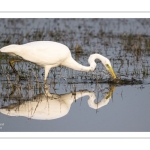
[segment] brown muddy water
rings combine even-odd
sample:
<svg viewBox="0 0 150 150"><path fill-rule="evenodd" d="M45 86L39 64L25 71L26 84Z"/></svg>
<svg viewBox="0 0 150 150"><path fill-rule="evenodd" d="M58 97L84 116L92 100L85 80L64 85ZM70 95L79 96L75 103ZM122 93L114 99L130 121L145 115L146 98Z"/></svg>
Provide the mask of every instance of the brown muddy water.
<svg viewBox="0 0 150 150"><path fill-rule="evenodd" d="M97 61L97 66L95 71L86 73L62 67L53 68L49 73L46 90L44 87L44 69L30 62L26 61L16 62L15 67L22 79L20 81L18 76L13 71L9 64L10 59L11 61L15 57L0 53L0 132L30 132L34 131L39 132L74 132L78 131L83 132L125 132L129 131L133 132L150 131L150 120L149 116L150 112L150 33L150 19L54 19L0 19L0 47L12 44L21 44L33 41L54 41L62 43L69 47L75 60L80 63L88 66L88 57L94 53L99 53L109 58L117 76L127 80L134 79L141 82L137 83L129 82L129 84L115 84L109 82L110 76L103 66L100 61ZM51 97L47 96L51 93Z"/></svg>

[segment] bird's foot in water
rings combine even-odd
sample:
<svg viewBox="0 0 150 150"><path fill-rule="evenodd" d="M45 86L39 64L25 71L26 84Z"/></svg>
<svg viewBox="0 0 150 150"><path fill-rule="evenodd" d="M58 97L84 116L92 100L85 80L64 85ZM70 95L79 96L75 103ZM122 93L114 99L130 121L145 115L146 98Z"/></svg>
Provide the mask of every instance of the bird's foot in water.
<svg viewBox="0 0 150 150"><path fill-rule="evenodd" d="M54 99L58 99L59 97L59 96L55 94L51 94L50 92L50 88L46 83L44 80L44 87L45 93L44 91L45 96L47 96L49 98Z"/></svg>

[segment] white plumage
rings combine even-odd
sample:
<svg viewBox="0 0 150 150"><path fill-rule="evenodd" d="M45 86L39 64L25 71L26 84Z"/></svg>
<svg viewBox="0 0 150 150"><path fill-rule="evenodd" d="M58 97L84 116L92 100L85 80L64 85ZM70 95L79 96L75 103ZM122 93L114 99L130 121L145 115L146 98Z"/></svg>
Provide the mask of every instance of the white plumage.
<svg viewBox="0 0 150 150"><path fill-rule="evenodd" d="M10 54L11 55L17 55L28 61L32 62L45 68L45 75L44 80L46 81L49 71L51 68L56 67L60 65L68 67L75 70L88 72L89 71L93 71L96 67L95 59L99 59L110 73L114 79L116 76L111 65L110 61L105 57L99 54L93 54L89 57L88 61L90 65L91 66L84 66L80 64L73 59L71 55L71 53L68 47L60 43L49 41L34 41L36 42L31 42L26 44L18 45L14 44L7 46L4 47L0 49L1 52Z"/></svg>

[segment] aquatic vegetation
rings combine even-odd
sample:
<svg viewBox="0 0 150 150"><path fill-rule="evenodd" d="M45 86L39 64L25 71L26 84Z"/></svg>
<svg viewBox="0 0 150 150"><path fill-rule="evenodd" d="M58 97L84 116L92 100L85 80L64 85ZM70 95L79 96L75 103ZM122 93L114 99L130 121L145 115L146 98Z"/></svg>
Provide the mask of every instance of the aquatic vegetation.
<svg viewBox="0 0 150 150"><path fill-rule="evenodd" d="M95 24L96 28L91 28L91 24L88 19L79 19L77 29L75 22L78 20L70 19L36 19L37 22L42 20L43 23L39 23L38 25L33 24L32 27L29 19L11 19L5 20L1 19L1 24L5 24L4 30L2 31L0 39L1 41L1 47L10 44L14 43L19 44L37 40L52 40L66 44L71 50L74 54L73 57L84 65L88 65L87 62L88 53L89 55L96 52L108 56L112 62L114 68L118 76L126 75L130 78L134 77L141 78L146 75L149 75L149 62L144 62L144 58L149 55L149 40L147 35L141 34L135 34L140 29L134 30L134 33L127 32L123 32L119 34L114 30L116 33L108 29L114 27L112 28L117 29L117 24L112 20L107 20L100 21L93 19L92 20ZM104 70L102 66L98 66L100 67L96 68L95 74L87 73L81 73L74 71L65 68L69 75L68 79L69 78L78 78L79 73L82 79L86 74L86 78L91 78L91 79L95 78L102 79L107 77L105 72L99 70ZM20 73L25 72L27 64L19 67L19 62L14 67L18 68ZM9 59L13 59L7 55L3 55L7 61L8 64ZM128 20L118 20L118 27L123 21L128 22ZM143 31L149 23L143 23ZM3 67L2 71L5 69L12 69L8 66ZM134 22L139 21L138 24L142 26L140 20L137 20ZM108 22L114 22L111 26ZM132 29L132 24L128 27ZM2 56L2 54L0 54L0 59ZM143 72L142 74L139 72Z"/></svg>

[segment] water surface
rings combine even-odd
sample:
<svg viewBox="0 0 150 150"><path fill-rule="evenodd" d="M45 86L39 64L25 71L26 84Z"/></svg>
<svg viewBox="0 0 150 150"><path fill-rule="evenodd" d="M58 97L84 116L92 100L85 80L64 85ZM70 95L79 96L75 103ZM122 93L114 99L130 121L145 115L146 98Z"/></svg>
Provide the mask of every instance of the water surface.
<svg viewBox="0 0 150 150"><path fill-rule="evenodd" d="M149 81L150 77L150 48L149 31L150 19L0 19L0 46L2 47L11 44L21 44L33 41L42 40L48 40L60 42L68 46L75 60L84 65L88 65L88 57L94 53L99 53L109 58L117 75L123 78L135 78L143 81L143 84L123 85L115 85L97 82L105 80L110 77L100 61L97 61L96 71L87 73L72 70L65 67L59 67L52 69L49 74L47 83L48 89L47 93L54 96L50 99L45 93L43 81L44 75L44 69L30 62L24 61L15 64L15 68L24 79L20 81L18 77L9 65L9 61L14 57L0 53L0 132L29 132L33 131L40 132L88 132L125 132L129 131L133 132L150 131L150 121L149 117L150 109L149 91L150 87Z"/></svg>

